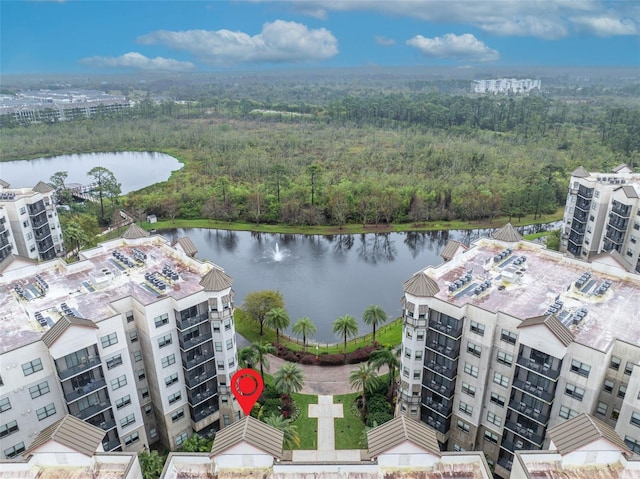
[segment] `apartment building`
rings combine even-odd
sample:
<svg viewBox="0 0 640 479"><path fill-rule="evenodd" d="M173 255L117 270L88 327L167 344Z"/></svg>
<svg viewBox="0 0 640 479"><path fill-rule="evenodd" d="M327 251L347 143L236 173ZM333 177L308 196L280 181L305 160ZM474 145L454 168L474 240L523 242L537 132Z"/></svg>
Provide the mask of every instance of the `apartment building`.
<svg viewBox="0 0 640 479"><path fill-rule="evenodd" d="M241 411L230 392L229 381L237 367L232 279L218 266L191 258L159 236L151 237L134 223L121 238L102 243L95 248L81 252L79 262L68 264L60 259L5 268L0 279L0 433L3 455L8 458L19 455L41 431L64 416L70 414L104 430L103 450L137 451L159 440L167 448L175 449L194 432L207 436L240 417Z"/></svg>
<svg viewBox="0 0 640 479"><path fill-rule="evenodd" d="M640 441L640 348L640 277L604 257L589 263L570 258L523 239L510 223L494 233L492 238L481 238L440 266L424 268L404 283L402 360L398 401L399 412L421 420L436 430L442 448L448 450L483 450L498 476L508 478L516 451L542 449L548 442L546 430L582 413L589 413L613 427L618 435L636 452Z"/></svg>
<svg viewBox="0 0 640 479"><path fill-rule="evenodd" d="M0 261L13 254L36 260L49 260L64 252L63 236L56 208L55 193L52 187L41 181L32 188L11 188L8 183L0 180Z"/></svg>
<svg viewBox="0 0 640 479"><path fill-rule="evenodd" d="M474 93L513 94L522 94L527 93L534 89L540 90L541 86L541 80L527 79L503 78L498 79L487 79L474 81L472 85L472 90Z"/></svg>
<svg viewBox="0 0 640 479"><path fill-rule="evenodd" d="M563 220L560 250L582 259L588 260L602 253L613 252L617 261L630 270L640 272L640 173L635 173L626 165L619 165L609 173L589 172L581 167L572 172Z"/></svg>

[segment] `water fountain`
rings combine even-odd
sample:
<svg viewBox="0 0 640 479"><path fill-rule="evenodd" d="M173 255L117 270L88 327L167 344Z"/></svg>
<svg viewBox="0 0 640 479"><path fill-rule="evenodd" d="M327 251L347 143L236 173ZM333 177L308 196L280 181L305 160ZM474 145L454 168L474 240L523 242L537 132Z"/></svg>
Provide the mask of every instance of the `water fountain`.
<svg viewBox="0 0 640 479"><path fill-rule="evenodd" d="M281 262L290 255L290 251L286 248L280 249L278 243L276 242L274 247L266 251L265 252L264 256L271 260L275 262Z"/></svg>

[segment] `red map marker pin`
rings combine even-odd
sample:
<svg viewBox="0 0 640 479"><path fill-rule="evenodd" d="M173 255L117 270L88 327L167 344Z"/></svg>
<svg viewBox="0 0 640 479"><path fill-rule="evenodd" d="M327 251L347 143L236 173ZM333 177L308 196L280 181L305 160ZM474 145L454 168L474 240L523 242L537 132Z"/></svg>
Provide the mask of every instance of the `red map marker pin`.
<svg viewBox="0 0 640 479"><path fill-rule="evenodd" d="M262 378L258 372L252 369L246 368L237 371L233 376L231 382L231 389L233 393L245 414L248 415L263 391L264 385Z"/></svg>

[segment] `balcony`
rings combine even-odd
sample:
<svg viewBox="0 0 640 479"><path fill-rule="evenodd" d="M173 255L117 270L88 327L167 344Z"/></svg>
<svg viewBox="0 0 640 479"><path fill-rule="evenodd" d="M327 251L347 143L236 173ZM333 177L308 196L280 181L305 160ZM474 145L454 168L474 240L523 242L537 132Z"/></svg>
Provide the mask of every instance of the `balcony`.
<svg viewBox="0 0 640 479"><path fill-rule="evenodd" d="M502 456L498 458L497 464L501 467L509 471L511 471L513 463L513 456L507 456Z"/></svg>
<svg viewBox="0 0 640 479"><path fill-rule="evenodd" d="M212 319L224 319L229 318L233 316L231 307L226 309L221 310L223 311L216 310L212 310L210 313Z"/></svg>
<svg viewBox="0 0 640 479"><path fill-rule="evenodd" d="M58 360L56 360L56 366L58 370L58 376L62 382L63 381L74 376L82 373L89 370L97 367L101 365L100 357L89 357L83 358L83 362L79 365L68 368L62 369L59 368ZM65 361L60 361L63 363Z"/></svg>
<svg viewBox="0 0 640 479"><path fill-rule="evenodd" d="M529 358L519 356L517 360L517 364L523 367L536 373L551 379L555 381L559 377L560 369L553 369L550 364L546 363L541 364Z"/></svg>
<svg viewBox="0 0 640 479"><path fill-rule="evenodd" d="M452 397L454 392L455 386L454 382L448 386L433 379L425 382L424 386L430 390L448 399Z"/></svg>
<svg viewBox="0 0 640 479"><path fill-rule="evenodd" d="M54 244L52 240L49 238L50 239L38 242L37 243L37 247L38 251L40 254L44 254L54 248Z"/></svg>
<svg viewBox="0 0 640 479"><path fill-rule="evenodd" d="M75 415L73 412L72 414L80 419L85 420L109 409L110 405L108 401L104 401L99 403L78 411Z"/></svg>
<svg viewBox="0 0 640 479"><path fill-rule="evenodd" d="M176 319L177 328L181 331L183 331L209 320L209 315L206 313L201 314L185 319Z"/></svg>
<svg viewBox="0 0 640 479"><path fill-rule="evenodd" d="M98 379L92 379L84 385L77 387L72 391L64 394L67 403L73 402L94 392L106 387L106 383L103 377Z"/></svg>
<svg viewBox="0 0 640 479"><path fill-rule="evenodd" d="M187 398L190 405L194 407L211 398L218 393L215 387L210 387L212 388L205 389L195 393L191 391L187 390Z"/></svg>
<svg viewBox="0 0 640 479"><path fill-rule="evenodd" d="M445 419L451 417L451 406L446 406L445 404L435 401L431 398L426 398L426 401L421 404L430 409L440 415L444 417Z"/></svg>
<svg viewBox="0 0 640 479"><path fill-rule="evenodd" d="M115 450L121 446L119 439L116 438L106 442L103 441L103 447L104 451L109 452L111 452Z"/></svg>
<svg viewBox="0 0 640 479"><path fill-rule="evenodd" d="M443 419L439 416L434 417L433 415L434 413L427 409L425 411L424 407L421 412L421 421L424 422L434 429L443 434L445 434L449 431L450 425L450 419Z"/></svg>
<svg viewBox="0 0 640 479"><path fill-rule="evenodd" d="M210 330L206 331L201 331L201 334L197 336L193 336L189 339L184 342L182 338L181 334L179 340L181 350L186 351L195 347L207 341L212 339L212 335Z"/></svg>
<svg viewBox="0 0 640 479"><path fill-rule="evenodd" d="M192 389L205 382L215 377L217 373L215 369L212 368L199 374L195 374L195 372L190 374L185 371L185 383L188 388Z"/></svg>
<svg viewBox="0 0 640 479"><path fill-rule="evenodd" d="M443 334L447 335L455 340L459 339L462 333L462 321L458 321L457 327L450 324L443 324L436 321L429 321L429 328Z"/></svg>
<svg viewBox="0 0 640 479"><path fill-rule="evenodd" d="M529 418L530 418L543 425L547 425L549 418L550 407L546 407L542 409L534 408L520 401L514 399L510 401L508 407L513 410Z"/></svg>
<svg viewBox="0 0 640 479"><path fill-rule="evenodd" d="M44 212L45 212L45 207L44 202L40 201L37 202L33 204L27 205L29 212L30 217L36 216Z"/></svg>
<svg viewBox="0 0 640 479"><path fill-rule="evenodd" d="M537 449L541 448L544 439L542 435L536 434L534 429L511 421L507 420L505 424L505 428L509 430L515 434L535 444Z"/></svg>
<svg viewBox="0 0 640 479"><path fill-rule="evenodd" d="M580 185L578 189L578 197L581 197L585 199L591 199L593 196L594 189L592 188L587 188L581 185Z"/></svg>
<svg viewBox="0 0 640 479"><path fill-rule="evenodd" d="M630 216L631 208L633 208L629 205L626 205L621 203L617 201L613 201L612 204L612 208L611 212L623 218L629 218Z"/></svg>
<svg viewBox="0 0 640 479"><path fill-rule="evenodd" d="M455 360L459 357L460 346L458 342L453 343L453 346L446 346L439 344L437 340L429 337L427 339L427 348L432 351L436 352L450 359Z"/></svg>
<svg viewBox="0 0 640 479"><path fill-rule="evenodd" d="M194 355L189 359L187 359L187 355L183 353L183 357L182 359L183 363L183 367L188 370L189 370L199 365L206 363L206 362L214 359L214 355L209 353L203 353L198 355Z"/></svg>
<svg viewBox="0 0 640 479"><path fill-rule="evenodd" d="M219 406L217 401L215 401L211 404L192 408L191 411L191 417L192 421L196 423L202 420L208 416L215 413L219 410Z"/></svg>
<svg viewBox="0 0 640 479"><path fill-rule="evenodd" d="M452 362L453 364L449 365L439 364L435 361L426 359L424 364L426 368L449 379L451 379L456 375L457 371L457 362Z"/></svg>
<svg viewBox="0 0 640 479"><path fill-rule="evenodd" d="M504 439L501 444L501 447L511 452L514 452L518 450L536 450L541 449L528 441L518 438L513 441L513 442L507 439Z"/></svg>
<svg viewBox="0 0 640 479"><path fill-rule="evenodd" d="M552 403L554 396L550 392L545 391L543 387L532 384L528 381L524 381L516 378L513 382L513 386L535 397L539 398L548 403Z"/></svg>

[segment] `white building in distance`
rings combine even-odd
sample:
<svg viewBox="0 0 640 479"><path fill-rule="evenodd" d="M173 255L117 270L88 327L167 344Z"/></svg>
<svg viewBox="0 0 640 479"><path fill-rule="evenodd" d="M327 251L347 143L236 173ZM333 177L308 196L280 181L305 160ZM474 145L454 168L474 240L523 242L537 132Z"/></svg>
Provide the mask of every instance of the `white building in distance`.
<svg viewBox="0 0 640 479"><path fill-rule="evenodd" d="M527 79L501 78L499 79L491 79L474 81L472 85L472 91L475 93L510 94L526 94L535 89L540 90L541 88L541 80Z"/></svg>

